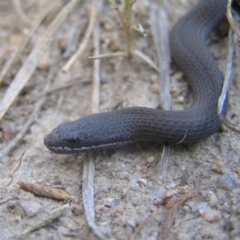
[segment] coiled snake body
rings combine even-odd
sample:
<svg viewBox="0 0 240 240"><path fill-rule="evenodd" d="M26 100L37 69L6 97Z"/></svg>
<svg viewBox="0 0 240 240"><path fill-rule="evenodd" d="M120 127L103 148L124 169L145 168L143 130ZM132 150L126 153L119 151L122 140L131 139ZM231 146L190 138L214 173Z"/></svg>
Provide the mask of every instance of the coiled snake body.
<svg viewBox="0 0 240 240"><path fill-rule="evenodd" d="M77 120L72 122L66 122L61 124L45 137L44 143L50 150L56 153L75 153L94 150L104 148L110 148L134 142L149 142L176 143L182 140L186 143L198 141L212 134L218 130L220 125L220 121L217 112L217 103L221 90L223 82L223 75L219 69L216 61L210 52L206 44L206 39L213 28L224 15L226 10L227 0L201 0L192 10L179 20L171 32L170 37L170 45L172 57L175 63L184 74L190 85L193 93L193 103L190 108L182 111L169 111L140 107L135 107L122 109L104 113L94 114Z"/></svg>

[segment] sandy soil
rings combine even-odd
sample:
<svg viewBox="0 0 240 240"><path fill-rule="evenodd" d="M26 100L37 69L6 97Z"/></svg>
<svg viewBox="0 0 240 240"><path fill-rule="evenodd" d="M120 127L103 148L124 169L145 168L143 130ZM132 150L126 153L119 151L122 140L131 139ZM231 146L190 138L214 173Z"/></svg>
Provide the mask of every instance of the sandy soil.
<svg viewBox="0 0 240 240"><path fill-rule="evenodd" d="M95 153L95 181L94 190L95 218L97 226L112 239L204 239L240 239L240 189L240 158L239 135L224 128L205 140L190 146L171 146L168 165L164 179L159 179L157 168L162 152L162 146L133 146L107 152ZM0 190L0 239L17 239L24 230L42 220L53 210L61 206L63 202L48 198L36 196L19 188L16 182L21 181L65 189L73 198L65 212L55 221L25 237L25 239L98 239L90 229L87 222L82 199L82 179L84 154L78 155L56 155L47 150L43 143L44 136L60 123L85 116L91 113L93 61L87 57L93 55L93 39L89 40L86 49L67 74L61 73L61 67L65 64L69 57L64 58L64 49L72 38L72 34L80 30L80 37L77 42L82 40L85 33L89 17L88 5L84 1L77 5L61 26L50 47L41 59L29 82L16 100L0 123L0 151L5 148L21 129L33 110L35 102L30 101L43 91L50 72L52 73L50 89L61 86L74 79L83 82L78 84L44 96L44 103L33 123L23 138L8 155L0 159L0 186L7 184L18 164L22 153L25 152L21 165L15 174L11 185ZM135 56L130 59L114 58L101 60L100 112L117 108L134 106L159 107L159 92L158 74L142 60ZM10 53L20 45L30 27L23 24L10 1L2 1L0 8L1 21L0 36L0 63L2 67L9 58ZM100 29L100 52L105 53L116 52L125 49L124 36L120 22L113 9L106 0L99 17ZM140 33L134 32L132 47L144 53L157 63L157 57L150 26L150 6L148 1L140 0L134 4L133 12L134 18L133 23L135 27L139 22L146 29L147 37L142 37ZM9 84L56 14L54 11L41 25L5 78L0 88L0 99L3 97ZM189 105L189 89L181 73L173 65L171 75L172 103L173 109L183 109ZM233 68L233 75L229 93L229 106L228 117L239 127L240 93L237 71ZM225 71L227 48L227 38L211 34L210 48L221 69ZM168 1L169 28L194 5L194 1ZM25 1L24 10L31 22L39 16L40 7ZM167 207L167 204L184 198L195 191L201 181L200 189L194 197L180 204ZM60 6L64 6L64 1L60 1Z"/></svg>

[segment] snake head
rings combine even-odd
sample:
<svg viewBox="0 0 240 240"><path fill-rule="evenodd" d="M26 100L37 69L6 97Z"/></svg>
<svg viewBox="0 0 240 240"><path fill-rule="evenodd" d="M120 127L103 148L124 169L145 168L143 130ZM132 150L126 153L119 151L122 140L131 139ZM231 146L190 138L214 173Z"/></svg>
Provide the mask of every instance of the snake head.
<svg viewBox="0 0 240 240"><path fill-rule="evenodd" d="M98 150L98 149L115 147L115 145L119 145L120 140L121 136L118 131L114 131L115 127L110 125L109 118L111 114L107 113L98 113L100 114L95 114L79 119L75 121L67 122L61 124L54 129L45 137L44 142L45 146L51 151L55 153L64 154L80 153L82 152Z"/></svg>

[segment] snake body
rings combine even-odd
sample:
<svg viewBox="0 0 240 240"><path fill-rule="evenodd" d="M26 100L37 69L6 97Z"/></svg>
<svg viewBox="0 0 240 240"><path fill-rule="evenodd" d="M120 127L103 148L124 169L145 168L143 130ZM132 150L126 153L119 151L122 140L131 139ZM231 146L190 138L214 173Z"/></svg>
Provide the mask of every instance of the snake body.
<svg viewBox="0 0 240 240"><path fill-rule="evenodd" d="M217 114L217 102L220 95L223 82L223 76L215 60L207 47L206 41L211 31L224 15L226 10L227 0L201 0L190 11L177 22L170 34L170 47L173 61L184 74L189 83L193 93L193 103L190 108L182 111L168 111L142 107L131 107L104 113L93 114L75 121L62 123L49 134L45 138L44 143L52 152L59 153L76 153L114 147L135 142L177 143L181 141L185 143L195 142L207 137L215 132L219 129L221 123ZM226 110L227 100L226 101L224 111Z"/></svg>

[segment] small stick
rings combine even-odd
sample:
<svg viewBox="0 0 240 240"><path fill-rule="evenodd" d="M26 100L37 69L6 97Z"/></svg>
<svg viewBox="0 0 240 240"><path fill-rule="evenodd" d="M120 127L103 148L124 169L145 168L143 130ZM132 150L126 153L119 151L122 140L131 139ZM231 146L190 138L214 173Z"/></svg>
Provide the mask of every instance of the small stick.
<svg viewBox="0 0 240 240"><path fill-rule="evenodd" d="M0 189L2 189L8 187L11 183L13 179L14 175L19 168L20 168L23 156L24 156L24 153L23 153L20 159L19 163L17 167L13 172L10 182L6 185L2 187L0 187Z"/></svg>
<svg viewBox="0 0 240 240"><path fill-rule="evenodd" d="M66 204L54 210L47 215L43 220L39 221L32 226L28 228L23 231L23 235L26 235L32 232L49 225L50 224L55 220L57 219L64 213L65 209L69 208L69 204Z"/></svg>

